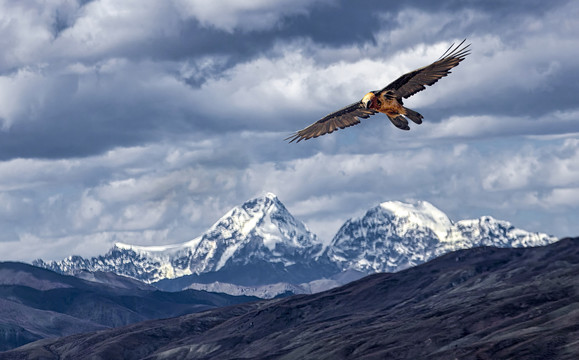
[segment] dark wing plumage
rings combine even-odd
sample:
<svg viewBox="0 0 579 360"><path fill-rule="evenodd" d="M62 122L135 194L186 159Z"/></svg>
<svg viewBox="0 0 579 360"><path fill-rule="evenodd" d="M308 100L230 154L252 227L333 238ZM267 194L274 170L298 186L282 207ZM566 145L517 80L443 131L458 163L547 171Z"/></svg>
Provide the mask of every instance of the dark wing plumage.
<svg viewBox="0 0 579 360"><path fill-rule="evenodd" d="M365 109L361 102L358 101L328 115L307 127L294 133L284 140L290 140L289 142L305 140L333 132L338 129L342 129L360 123L360 119L365 119L378 112L372 109Z"/></svg>
<svg viewBox="0 0 579 360"><path fill-rule="evenodd" d="M455 47L453 43L446 52L435 62L427 66L415 70L401 76L396 80L385 87L379 92L392 91L399 97L407 98L415 94L420 91L424 90L426 85L429 86L434 84L441 78L447 76L452 68L458 65L469 53L469 44L461 48L461 47L466 40L464 40Z"/></svg>

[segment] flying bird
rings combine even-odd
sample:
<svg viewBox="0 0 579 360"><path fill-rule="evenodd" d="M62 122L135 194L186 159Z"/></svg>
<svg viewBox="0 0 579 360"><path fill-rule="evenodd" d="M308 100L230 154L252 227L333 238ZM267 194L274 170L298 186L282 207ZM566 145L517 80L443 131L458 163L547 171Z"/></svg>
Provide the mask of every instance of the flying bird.
<svg viewBox="0 0 579 360"><path fill-rule="evenodd" d="M390 121L398 128L404 130L410 130L407 119L421 125L423 117L420 113L403 106L403 100L425 89L426 85L430 86L449 74L451 69L458 65L470 52L470 44L463 46L466 39L455 47L453 43L438 60L427 66L415 70L403 75L382 89L369 92L360 100L326 116L309 126L290 135L286 140L298 142L330 133L360 123L360 119L366 119L379 112L386 114Z"/></svg>

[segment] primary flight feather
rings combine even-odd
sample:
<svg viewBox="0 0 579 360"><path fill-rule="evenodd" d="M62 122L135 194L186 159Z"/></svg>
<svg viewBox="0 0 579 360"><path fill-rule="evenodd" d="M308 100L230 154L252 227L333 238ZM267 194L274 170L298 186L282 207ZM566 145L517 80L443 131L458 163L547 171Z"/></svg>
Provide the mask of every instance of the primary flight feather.
<svg viewBox="0 0 579 360"><path fill-rule="evenodd" d="M422 123L423 116L417 112L403 106L402 98L407 98L435 83L441 78L448 75L451 69L459 64L470 53L469 44L464 46L465 39L455 47L454 44L435 62L427 66L415 70L403 75L382 89L369 92L360 100L328 115L307 127L292 134L286 140L298 142L331 133L338 129L342 129L360 123L360 119L365 119L379 112L386 114L392 123L398 128L404 130L409 130L407 118L418 124Z"/></svg>

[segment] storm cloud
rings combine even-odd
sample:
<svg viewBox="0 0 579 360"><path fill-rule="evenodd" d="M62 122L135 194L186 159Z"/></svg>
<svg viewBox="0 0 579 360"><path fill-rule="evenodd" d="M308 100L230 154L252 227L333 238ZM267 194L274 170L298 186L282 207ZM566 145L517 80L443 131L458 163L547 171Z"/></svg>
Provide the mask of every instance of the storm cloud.
<svg viewBox="0 0 579 360"><path fill-rule="evenodd" d="M266 191L273 192L326 242L344 221L383 201L417 199L431 202L457 220L487 215L509 220L521 228L564 236L579 233L574 215L579 209L579 61L579 5L574 1L528 2L481 1L405 2L320 0L316 1L216 1L56 0L44 2L0 2L0 217L0 246L2 259L31 260L35 258L58 259L72 254L93 255L106 251L115 240L145 245L183 242L197 236L233 206ZM401 74L434 61L452 44L466 38L472 45L472 53L449 77L404 102L424 115L424 123L405 133L395 128L382 116L375 116L348 130L297 144L284 144L283 138L332 111L359 99L367 91L381 88Z"/></svg>

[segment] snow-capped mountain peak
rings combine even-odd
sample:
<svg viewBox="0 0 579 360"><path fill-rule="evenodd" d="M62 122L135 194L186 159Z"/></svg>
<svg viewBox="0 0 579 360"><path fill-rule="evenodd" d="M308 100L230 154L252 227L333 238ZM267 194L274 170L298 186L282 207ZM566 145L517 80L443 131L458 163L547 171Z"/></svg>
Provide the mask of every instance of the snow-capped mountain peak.
<svg viewBox="0 0 579 360"><path fill-rule="evenodd" d="M250 200L239 206L234 208L213 225L201 238L197 253L198 255L205 249L214 249L219 258L214 267L214 271L221 269L234 255L244 253L246 257L249 255L244 248L252 248L252 255L271 262L281 262L287 266L295 262L286 255L306 252L313 246L321 246L316 236L307 229L304 224L294 218L274 194L268 193ZM233 262L246 261L237 256ZM219 255L219 249L224 249ZM201 273L207 269L200 269Z"/></svg>
<svg viewBox="0 0 579 360"><path fill-rule="evenodd" d="M299 232L304 233L308 232L304 225L300 222L295 221L284 206L279 200L275 194L267 193L259 197L250 200L239 206L232 209L216 223L211 227L209 231L221 231L223 236L227 238L232 237L234 232L245 238L254 232L256 235L260 235L263 241L263 245L267 247L270 251L274 251L276 245L286 240L287 231L283 233L283 230L288 230L286 225L289 220L292 226L298 226ZM299 242L293 245L300 246Z"/></svg>
<svg viewBox="0 0 579 360"><path fill-rule="evenodd" d="M407 203L396 201L388 201L367 211L363 216L348 220L339 230L325 254L334 262L339 263L342 269L351 269L369 273L374 272L393 272L422 263L445 253L461 249L482 246L517 247L546 245L558 239L546 234L528 232L515 227L507 221L501 221L488 216L472 220L462 220L454 223L441 211L428 202L422 201Z"/></svg>
<svg viewBox="0 0 579 360"><path fill-rule="evenodd" d="M73 274L82 268L91 271L109 271L148 282L167 281L164 286L177 290L194 283L209 284L217 281L239 285L251 286L281 283L302 284L328 277L344 271L367 273L396 271L425 262L435 257L454 250L479 246L517 247L546 245L558 239L545 234L529 232L515 228L511 223L486 216L472 220L451 221L445 213L426 201L401 202L389 200L370 209L360 217L355 217L344 223L327 247L300 221L294 218L274 194L266 193L231 209L204 233L190 241L179 244L158 246L139 246L117 243L107 254L89 259L73 256L57 262L45 263L40 259L34 264L64 273Z"/></svg>
<svg viewBox="0 0 579 360"><path fill-rule="evenodd" d="M453 224L446 214L428 202L424 201L416 201L405 203L398 201L388 201L380 204L380 207L387 211L393 216L399 219L404 219L405 224L414 227L418 226L430 229L441 241L446 238Z"/></svg>
<svg viewBox="0 0 579 360"><path fill-rule="evenodd" d="M149 282L185 276L216 272L234 267L245 266L253 266L258 263L277 264L282 268L299 264L311 264L314 260L314 255L320 253L322 245L315 235L309 231L305 225L291 215L275 194L266 193L231 209L205 232L200 236L182 244L155 246L140 246L118 243L105 255L90 259L75 257L47 264L37 261L39 265L57 270L65 268L67 273L81 267L92 271L98 270L118 272Z"/></svg>

